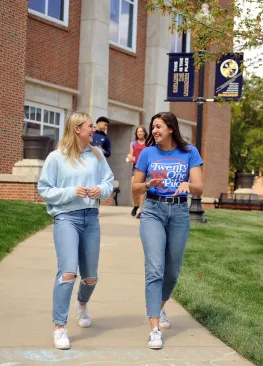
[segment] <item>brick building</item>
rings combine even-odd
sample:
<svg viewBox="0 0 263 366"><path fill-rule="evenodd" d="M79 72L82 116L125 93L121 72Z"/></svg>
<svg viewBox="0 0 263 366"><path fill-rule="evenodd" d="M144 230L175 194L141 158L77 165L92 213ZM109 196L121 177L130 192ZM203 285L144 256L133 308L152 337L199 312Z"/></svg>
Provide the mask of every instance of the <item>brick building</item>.
<svg viewBox="0 0 263 366"><path fill-rule="evenodd" d="M108 160L121 188L119 203L125 205L130 204L130 176L131 166L124 161L136 128L140 123L148 127L151 116L160 111L172 110L179 118L181 133L189 143L195 143L196 117L196 105L192 103L166 103L168 59L167 53L172 51L187 52L191 49L190 34L183 37L169 34L169 20L157 12L153 15L147 15L143 0L98 0L94 1L82 0L30 0L26 1L14 0L2 0L1 6L2 20L1 34L3 47L1 64L0 105L0 148L0 198L19 199L39 201L36 187L37 181L37 168L41 169L41 162L27 164L23 158L23 150L22 135L47 135L52 137L54 147L62 135L67 116L74 110L84 111L90 114L94 122L101 115L107 116L111 121L108 130L112 143L112 155ZM230 111L228 106L206 105L204 111L202 154L205 162L204 169L205 188L204 193L204 203L227 191L228 177L230 127ZM214 65L206 67L206 96L213 97L214 73Z"/></svg>

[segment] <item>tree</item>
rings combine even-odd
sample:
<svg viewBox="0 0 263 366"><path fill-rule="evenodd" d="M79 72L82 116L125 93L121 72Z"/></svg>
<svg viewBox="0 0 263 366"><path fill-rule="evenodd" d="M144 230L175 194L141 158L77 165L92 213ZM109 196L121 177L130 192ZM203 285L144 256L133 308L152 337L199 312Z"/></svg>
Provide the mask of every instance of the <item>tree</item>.
<svg viewBox="0 0 263 366"><path fill-rule="evenodd" d="M263 167L263 92L263 79L253 76L249 79L245 80L243 90L242 96L239 102L232 103L231 132L230 155L230 167L233 172L252 172L258 174Z"/></svg>
<svg viewBox="0 0 263 366"><path fill-rule="evenodd" d="M232 51L234 43L236 52L252 51L263 46L263 0L229 0L227 9L222 7L219 0L192 1L188 0L145 0L146 8L149 13L158 10L165 16L169 16L171 21L170 26L171 33L176 32L180 34L190 31L195 54L195 63L198 68L200 63L219 60L221 56ZM258 173L263 166L263 79L252 75L249 80L245 80L242 97L238 103L231 102L232 109L231 130L231 159L230 164L233 172L253 172ZM254 63L254 68L262 67L263 59L262 55L258 55L256 62L252 57L246 60L247 67ZM204 3L209 6L209 14ZM179 14L181 21L177 24Z"/></svg>
<svg viewBox="0 0 263 366"><path fill-rule="evenodd" d="M169 16L171 20L170 31L181 33L191 31L192 38L195 51L206 50L203 56L203 62L218 60L220 56L229 52L233 49L233 39L235 43L235 52L241 52L248 50L252 50L263 45L263 23L262 19L263 13L263 0L230 0L226 9L222 7L219 0L194 1L186 0L145 0L146 6L149 13L159 9L163 15ZM205 9L201 10L204 2L209 6L209 15L205 13ZM181 15L182 22L177 23L177 14ZM259 57L257 61L257 66L262 63L263 58ZM200 60L197 54L197 65Z"/></svg>

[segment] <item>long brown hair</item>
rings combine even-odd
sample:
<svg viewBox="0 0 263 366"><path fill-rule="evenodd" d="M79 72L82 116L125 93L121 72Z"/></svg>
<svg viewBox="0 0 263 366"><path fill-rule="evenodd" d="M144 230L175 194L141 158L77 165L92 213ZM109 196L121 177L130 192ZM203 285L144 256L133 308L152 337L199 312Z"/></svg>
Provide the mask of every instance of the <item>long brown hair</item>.
<svg viewBox="0 0 263 366"><path fill-rule="evenodd" d="M80 112L73 112L68 118L66 124L63 136L58 145L58 147L61 151L64 156L73 164L77 161L81 162L80 154L83 150L80 144L79 138L75 132L75 127L80 126L87 121L90 117L88 114ZM101 155L97 149L89 144L86 145L98 159L101 159Z"/></svg>
<svg viewBox="0 0 263 366"><path fill-rule="evenodd" d="M172 129L173 130L172 135L172 137L176 144L178 148L179 148L184 151L189 151L188 146L187 148L188 142L184 141L180 133L178 121L175 115L171 112L161 112L156 114L152 117L151 122L149 128L149 135L145 142L146 146L152 146L156 145L155 139L154 138L152 134L153 125L153 121L157 118L160 118L167 126L167 127Z"/></svg>
<svg viewBox="0 0 263 366"><path fill-rule="evenodd" d="M140 129L141 128L144 132L144 138L147 139L148 135L147 131L146 131L145 127L141 126L138 126L135 131L135 140L138 140L137 132L139 128Z"/></svg>

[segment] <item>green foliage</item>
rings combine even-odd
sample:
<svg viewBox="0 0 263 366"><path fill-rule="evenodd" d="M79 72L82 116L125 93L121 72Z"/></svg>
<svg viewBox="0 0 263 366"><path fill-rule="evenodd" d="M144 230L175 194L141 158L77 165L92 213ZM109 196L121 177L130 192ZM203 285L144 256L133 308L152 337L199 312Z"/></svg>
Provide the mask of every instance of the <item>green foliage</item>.
<svg viewBox="0 0 263 366"><path fill-rule="evenodd" d="M194 1L186 0L145 0L145 5L149 13L158 10L165 16L170 16L170 33L178 32L180 34L190 31L195 52L195 64L198 69L202 63L219 60L222 55L230 52L233 48L233 38L235 41L235 52L240 52L252 50L263 45L263 0L229 0L227 9L222 7L219 0L206 0L205 2L209 7L209 14L206 10L203 0ZM245 82L243 96L239 103L232 103L231 140L231 167L233 171L246 172L258 172L263 167L263 100L263 80L252 75L250 80ZM263 59L259 56L255 65L255 60L246 59L246 66L253 64L254 68L261 67ZM182 21L177 24L177 15L181 15ZM219 97L217 102L222 103Z"/></svg>
<svg viewBox="0 0 263 366"><path fill-rule="evenodd" d="M172 33L176 31L180 34L184 32L191 31L192 38L195 51L206 50L212 50L216 52L207 52L204 62L218 60L220 56L227 53L233 49L233 38L235 41L235 52L242 52L245 50L251 50L263 45L263 23L261 19L263 14L263 0L245 0L229 0L227 9L222 7L219 0L210 0L193 2L189 0L145 0L146 8L150 14L157 9L164 15L169 16L171 20L170 29ZM204 2L209 6L209 15L206 15L201 9ZM177 14L182 15L182 23L177 24L176 19ZM197 55L197 67L199 61Z"/></svg>
<svg viewBox="0 0 263 366"><path fill-rule="evenodd" d="M262 169L263 165L263 92L263 81L260 77L252 76L249 80L245 80L242 97L238 103L232 103L231 132L230 155L231 153L230 164L232 170L240 172L250 172L253 170L256 174Z"/></svg>
<svg viewBox="0 0 263 366"><path fill-rule="evenodd" d="M25 239L25 238L42 229L47 225L52 223L52 218L46 213L46 205L41 204L29 203L18 201L0 200L0 260L8 253L12 251L16 244Z"/></svg>
<svg viewBox="0 0 263 366"><path fill-rule="evenodd" d="M192 224L190 238L186 251L181 273L173 297L183 305L195 318L225 343L250 360L256 365L263 366L263 349L262 345L263 335L263 314L262 310L263 298L263 276L262 272L263 260L262 222L263 212L257 211L251 211L209 210L205 213L208 219L208 224ZM221 360L218 364L227 365L228 361Z"/></svg>

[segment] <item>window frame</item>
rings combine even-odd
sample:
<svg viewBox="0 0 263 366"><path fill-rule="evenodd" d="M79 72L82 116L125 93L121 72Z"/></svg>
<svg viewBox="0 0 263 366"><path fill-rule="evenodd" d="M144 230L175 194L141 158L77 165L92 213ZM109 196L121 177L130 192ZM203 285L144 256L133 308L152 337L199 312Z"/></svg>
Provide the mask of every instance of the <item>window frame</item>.
<svg viewBox="0 0 263 366"><path fill-rule="evenodd" d="M65 119L64 110L51 106L33 102L25 100L24 104L24 108L25 106L34 107L40 109L41 109L41 121L38 121L25 118L25 115L23 118L23 129L24 127L24 122L34 123L40 125L40 136L43 136L43 130L44 126L57 128L59 131L59 141L62 137L64 132ZM46 110L60 114L60 118L59 125L60 126L54 125L44 122L44 110Z"/></svg>
<svg viewBox="0 0 263 366"><path fill-rule="evenodd" d="M120 32L118 29L118 42L113 41L109 39L109 44L125 50L131 52L136 53L137 39L137 29L138 9L138 0L134 0L130 1L131 0L124 0L127 2L131 4L133 4L134 8L133 17L133 23L132 28L133 26L132 33L132 47L127 47L120 44ZM122 0L118 0L119 2L119 17L120 19L121 12L121 8Z"/></svg>
<svg viewBox="0 0 263 366"><path fill-rule="evenodd" d="M187 53L191 52L191 33L189 30L186 34L182 35L179 36L177 32L175 31L173 35L172 33L171 44L171 52L176 53ZM176 23L179 24L181 23L181 19L179 19L183 17L179 14L177 14L176 19ZM187 37L185 39L186 48L185 46L185 52L183 49L183 37Z"/></svg>
<svg viewBox="0 0 263 366"><path fill-rule="evenodd" d="M49 0L45 0L45 14L42 13L32 9L28 7L28 13L38 16L42 18L53 22L63 26L68 27L69 17L69 0L64 0L64 21L57 19L48 15L48 2ZM53 0L50 0L51 1Z"/></svg>

